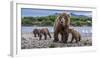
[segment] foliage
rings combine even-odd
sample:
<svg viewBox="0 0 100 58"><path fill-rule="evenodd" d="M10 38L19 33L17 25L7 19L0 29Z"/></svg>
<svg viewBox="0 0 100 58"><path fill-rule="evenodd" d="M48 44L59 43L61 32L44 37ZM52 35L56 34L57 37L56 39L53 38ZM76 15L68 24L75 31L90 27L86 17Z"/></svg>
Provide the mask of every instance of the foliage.
<svg viewBox="0 0 100 58"><path fill-rule="evenodd" d="M48 16L35 17L22 17L22 25L28 26L26 25L32 25L45 26L53 26L54 23L57 16L55 15L50 15ZM71 21L70 24L73 26L92 26L92 18L91 17L83 16L78 17L76 16L72 16L70 17Z"/></svg>

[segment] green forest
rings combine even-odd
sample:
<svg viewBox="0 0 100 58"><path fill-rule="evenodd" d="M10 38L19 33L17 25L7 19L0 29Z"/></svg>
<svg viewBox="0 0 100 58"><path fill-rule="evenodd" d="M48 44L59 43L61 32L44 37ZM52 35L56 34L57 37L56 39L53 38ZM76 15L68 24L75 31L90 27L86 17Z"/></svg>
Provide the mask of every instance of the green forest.
<svg viewBox="0 0 100 58"><path fill-rule="evenodd" d="M50 16L46 16L36 17L22 17L21 20L22 18L21 22L22 26L30 26L34 25L39 26L53 26L56 18L58 16L54 15L48 15ZM70 19L71 23L70 21L70 25L75 26L92 26L92 18L91 17L83 16L71 16Z"/></svg>

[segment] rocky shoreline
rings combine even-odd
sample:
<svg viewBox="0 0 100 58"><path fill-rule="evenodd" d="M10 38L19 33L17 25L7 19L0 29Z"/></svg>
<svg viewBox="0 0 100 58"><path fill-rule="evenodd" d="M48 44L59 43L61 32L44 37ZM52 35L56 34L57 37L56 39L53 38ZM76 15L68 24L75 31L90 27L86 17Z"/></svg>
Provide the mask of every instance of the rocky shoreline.
<svg viewBox="0 0 100 58"><path fill-rule="evenodd" d="M40 48L51 48L64 47L77 47L88 46L92 46L92 37L82 37L82 40L78 43L72 42L74 43L69 43L71 38L71 34L70 36L69 34L68 43L61 43L60 41L55 43L55 42L52 41L54 40L53 33L50 33L52 37L53 38L49 38L49 36L46 41L43 36L41 41L40 39L39 41L39 37L34 37L34 34L30 32L24 32L22 33L21 42L21 48L23 49L27 49ZM59 40L62 40L60 38L60 34L59 36Z"/></svg>

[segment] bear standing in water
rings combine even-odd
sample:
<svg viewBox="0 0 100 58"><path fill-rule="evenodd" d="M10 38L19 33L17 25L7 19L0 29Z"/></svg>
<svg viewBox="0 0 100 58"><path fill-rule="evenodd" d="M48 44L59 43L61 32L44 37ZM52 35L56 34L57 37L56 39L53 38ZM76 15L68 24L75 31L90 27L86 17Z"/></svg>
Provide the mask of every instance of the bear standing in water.
<svg viewBox="0 0 100 58"><path fill-rule="evenodd" d="M76 43L80 41L81 40L81 36L79 32L73 29L69 29L69 33L73 34L72 35L72 38L70 43L72 43L75 38L76 42Z"/></svg>

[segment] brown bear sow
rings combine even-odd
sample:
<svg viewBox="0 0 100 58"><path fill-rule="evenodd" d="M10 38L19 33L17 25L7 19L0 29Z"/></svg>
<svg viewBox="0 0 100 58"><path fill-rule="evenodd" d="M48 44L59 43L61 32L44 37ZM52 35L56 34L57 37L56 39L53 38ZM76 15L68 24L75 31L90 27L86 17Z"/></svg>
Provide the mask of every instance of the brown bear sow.
<svg viewBox="0 0 100 58"><path fill-rule="evenodd" d="M73 34L72 35L72 38L70 43L72 43L75 38L76 42L76 43L80 41L81 40L81 36L79 32L73 29L69 29L69 33Z"/></svg>
<svg viewBox="0 0 100 58"><path fill-rule="evenodd" d="M70 20L70 16L66 13L60 13L57 17L54 23L54 40L52 41L57 42L59 41L58 35L60 34L61 36L61 40L63 43L67 43L68 38L69 34L68 30L69 28Z"/></svg>

